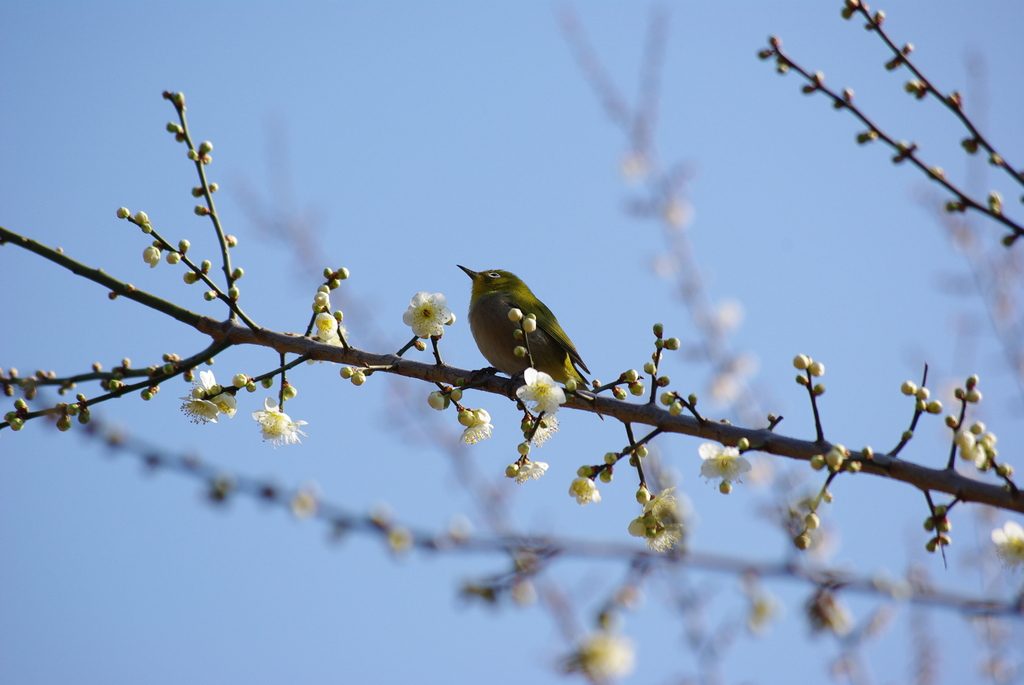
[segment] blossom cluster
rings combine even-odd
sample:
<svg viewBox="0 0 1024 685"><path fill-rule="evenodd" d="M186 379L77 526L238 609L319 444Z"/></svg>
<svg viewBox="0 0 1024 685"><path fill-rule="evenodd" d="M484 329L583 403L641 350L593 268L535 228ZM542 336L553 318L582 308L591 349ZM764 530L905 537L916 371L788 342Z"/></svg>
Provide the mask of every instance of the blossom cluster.
<svg viewBox="0 0 1024 685"><path fill-rule="evenodd" d="M182 406L182 411L195 423L218 422L218 415L223 414L233 418L237 408L235 397L231 392L225 392L216 382L214 372L205 370L199 373L199 381L195 382L190 395L179 398L185 401Z"/></svg>
<svg viewBox="0 0 1024 685"><path fill-rule="evenodd" d="M683 531L679 515L677 498L673 494L674 488L665 489L652 499L645 486L638 493L638 500L647 500L643 507L642 515L629 523L628 531L632 536L645 538L647 546L653 551L664 552L673 548L682 537Z"/></svg>

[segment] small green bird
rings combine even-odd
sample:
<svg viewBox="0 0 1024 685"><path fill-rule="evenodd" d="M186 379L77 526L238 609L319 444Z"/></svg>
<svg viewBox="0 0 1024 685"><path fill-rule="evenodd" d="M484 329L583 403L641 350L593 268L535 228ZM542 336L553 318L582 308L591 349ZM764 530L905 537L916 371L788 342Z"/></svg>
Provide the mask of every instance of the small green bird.
<svg viewBox="0 0 1024 685"><path fill-rule="evenodd" d="M536 370L545 372L558 382L563 383L571 379L582 385L587 382L576 366L586 373L590 373L573 344L551 311L537 298L523 281L510 272L499 270L477 272L458 265L473 280L468 318L472 334L481 352L491 365L510 376L524 371L529 365L529 358L516 356L513 349L522 344L514 338L514 331L521 325L509 319L509 311L517 307L524 316L531 314L536 316L537 329L528 335L529 346Z"/></svg>

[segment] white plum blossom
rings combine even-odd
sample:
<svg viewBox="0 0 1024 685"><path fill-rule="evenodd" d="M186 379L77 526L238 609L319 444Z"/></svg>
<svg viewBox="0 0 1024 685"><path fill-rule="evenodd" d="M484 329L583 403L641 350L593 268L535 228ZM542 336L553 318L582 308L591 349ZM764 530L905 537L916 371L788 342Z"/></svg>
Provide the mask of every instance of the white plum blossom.
<svg viewBox="0 0 1024 685"><path fill-rule="evenodd" d="M676 497L672 494L675 488L668 488L663 490L656 496L644 505L642 515L631 522L628 528L629 533L634 536L645 538L647 546L653 551L664 552L672 549L682 537L682 526L679 520L678 506Z"/></svg>
<svg viewBox="0 0 1024 685"><path fill-rule="evenodd" d="M341 346L341 334L345 334L345 326L339 326L337 319L331 314L326 312L322 312L316 316L314 323L315 338L319 341L328 344L337 346Z"/></svg>
<svg viewBox="0 0 1024 685"><path fill-rule="evenodd" d="M554 415L545 415L541 420L541 426L537 428L532 437L532 442L534 446L539 447L543 445L552 435L558 431L559 421Z"/></svg>
<svg viewBox="0 0 1024 685"><path fill-rule="evenodd" d="M219 408L211 402L200 397L189 396L179 398L185 401L182 406L182 410L190 419L194 423L200 424L210 422L218 423ZM198 392L194 389L193 393Z"/></svg>
<svg viewBox="0 0 1024 685"><path fill-rule="evenodd" d="M217 416L222 413L231 418L236 413L237 404L233 394L222 391L216 382L214 372L205 370L199 373L199 380L193 384L193 389L189 396L178 398L184 400L182 411L195 423L217 422Z"/></svg>
<svg viewBox="0 0 1024 685"><path fill-rule="evenodd" d="M703 461L700 474L708 480L719 478L724 482L741 481L741 475L750 471L752 467L749 461L741 455L737 447L727 447L714 443L703 443L697 450Z"/></svg>
<svg viewBox="0 0 1024 685"><path fill-rule="evenodd" d="M547 415L554 414L566 400L564 391L552 378L549 374L530 367L525 370L524 375L525 384L517 389L516 393L518 398L528 405L534 412L541 412Z"/></svg>
<svg viewBox="0 0 1024 685"><path fill-rule="evenodd" d="M1007 521L1002 528L993 530L990 537L996 546L996 553L1007 567L1015 568L1024 564L1024 527L1013 521Z"/></svg>
<svg viewBox="0 0 1024 685"><path fill-rule="evenodd" d="M472 418L460 437L460 440L466 444L472 444L490 437L493 428L490 422L491 417L487 411L483 409L478 409L472 412Z"/></svg>
<svg viewBox="0 0 1024 685"><path fill-rule="evenodd" d="M518 484L522 484L531 479L539 479L549 468L549 463L531 461L527 460L521 465L516 473L515 480Z"/></svg>
<svg viewBox="0 0 1024 685"><path fill-rule="evenodd" d="M403 322L412 328L414 335L424 339L434 336L439 337L443 335L443 326L454 322L454 314L446 307L446 297L440 293L430 294L426 292L419 292L411 299L411 303L403 315Z"/></svg>
<svg viewBox="0 0 1024 685"><path fill-rule="evenodd" d="M576 498L577 503L581 505L585 505L591 502L598 503L602 500L594 480L590 478L579 477L572 482L569 489L569 494Z"/></svg>
<svg viewBox="0 0 1024 685"><path fill-rule="evenodd" d="M629 674L634 669L635 651L630 640L607 631L603 630L591 635L584 640L573 654L569 655L565 662L565 669L569 672L580 672L590 681L596 683L604 683Z"/></svg>
<svg viewBox="0 0 1024 685"><path fill-rule="evenodd" d="M299 430L298 426L307 425L307 421L292 421L288 415L280 411L278 403L273 398L265 398L264 409L253 412L252 416L260 425L264 440L271 440L275 449L280 445L301 442L299 435L306 435L303 431Z"/></svg>

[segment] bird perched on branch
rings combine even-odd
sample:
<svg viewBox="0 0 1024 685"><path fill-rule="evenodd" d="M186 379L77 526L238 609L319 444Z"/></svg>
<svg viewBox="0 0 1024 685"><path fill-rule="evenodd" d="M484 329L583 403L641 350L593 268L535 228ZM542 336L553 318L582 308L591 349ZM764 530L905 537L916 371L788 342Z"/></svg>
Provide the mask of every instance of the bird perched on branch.
<svg viewBox="0 0 1024 685"><path fill-rule="evenodd" d="M523 281L510 272L501 270L474 271L458 265L473 280L468 317L472 334L480 351L492 366L510 376L522 372L529 367L531 355L534 368L548 374L557 382L564 383L571 379L581 385L587 383L581 372L590 373L575 347L549 308L540 301ZM516 332L522 328L526 340L517 339ZM536 324L526 322L533 315Z"/></svg>

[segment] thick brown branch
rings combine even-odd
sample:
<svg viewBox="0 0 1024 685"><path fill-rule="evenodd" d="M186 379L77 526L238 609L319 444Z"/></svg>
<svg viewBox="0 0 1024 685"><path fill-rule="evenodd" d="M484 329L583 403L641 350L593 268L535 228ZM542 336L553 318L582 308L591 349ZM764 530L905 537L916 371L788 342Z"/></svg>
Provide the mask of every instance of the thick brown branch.
<svg viewBox="0 0 1024 685"><path fill-rule="evenodd" d="M449 366L414 361L391 354L376 354L352 347L348 349L324 344L301 336L262 329L254 331L233 321L220 322L201 316L196 327L217 340L225 340L234 344L254 344L269 347L279 352L287 352L359 367L387 367L389 373L436 383L454 384L473 378L474 389L511 397L515 388L512 380L495 375L481 378L472 371ZM753 449L793 459L808 460L815 455L826 453L833 446L827 441L809 441L783 436L769 430L745 428L710 420L699 422L694 418L682 415L674 417L662 407L648 403L636 404L607 397L586 397L579 395L567 402L566 407L611 416L624 422L652 425L665 431L695 436L734 446L745 437ZM863 461L862 472L905 482L923 490L945 492L963 501L982 503L1003 509L1024 513L1024 494L1010 492L998 485L976 481L952 470L931 468L876 453L872 459Z"/></svg>

